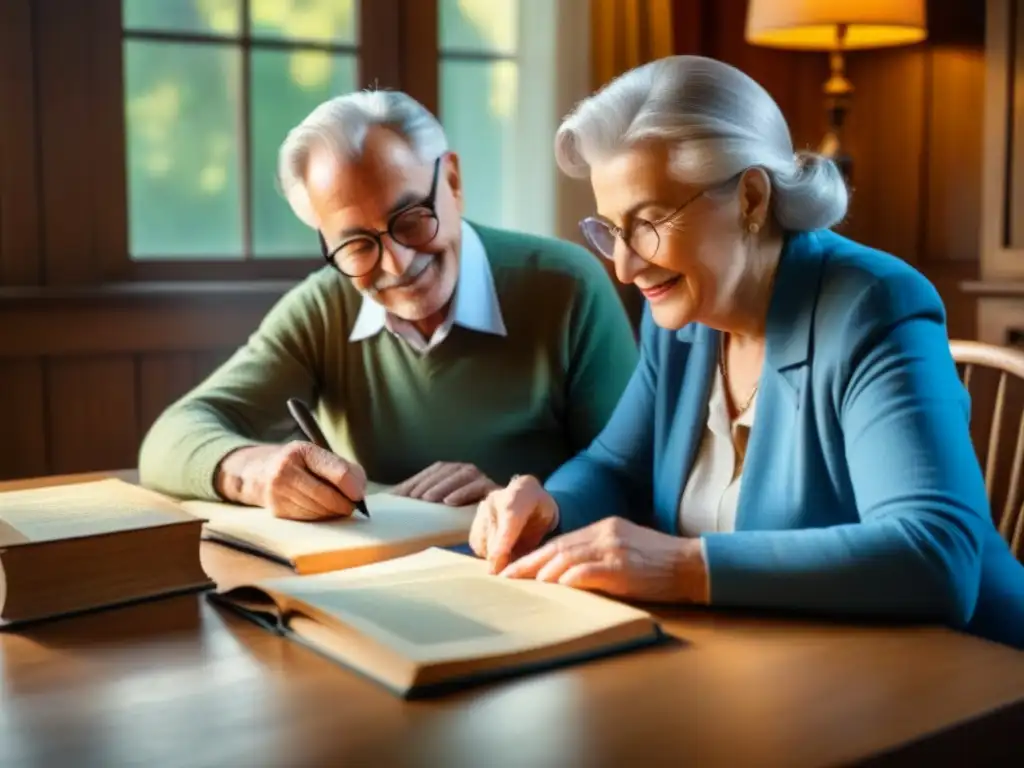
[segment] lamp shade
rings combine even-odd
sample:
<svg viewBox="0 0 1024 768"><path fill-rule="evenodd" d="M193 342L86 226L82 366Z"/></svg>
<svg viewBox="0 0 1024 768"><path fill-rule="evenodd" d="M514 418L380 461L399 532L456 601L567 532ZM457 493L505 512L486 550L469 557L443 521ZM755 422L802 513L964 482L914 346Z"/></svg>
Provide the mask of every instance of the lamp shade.
<svg viewBox="0 0 1024 768"><path fill-rule="evenodd" d="M843 49L871 48L916 43L927 37L925 0L749 0L746 24L746 41L756 45L786 49L829 50L837 47L840 25L846 25L842 45Z"/></svg>

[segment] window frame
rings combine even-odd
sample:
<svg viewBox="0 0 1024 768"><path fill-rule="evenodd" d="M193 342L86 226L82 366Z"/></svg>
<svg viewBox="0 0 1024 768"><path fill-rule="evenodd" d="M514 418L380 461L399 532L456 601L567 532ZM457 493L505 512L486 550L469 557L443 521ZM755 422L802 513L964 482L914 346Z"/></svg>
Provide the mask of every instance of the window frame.
<svg viewBox="0 0 1024 768"><path fill-rule="evenodd" d="M0 286L91 286L149 284L151 288L179 292L189 283L210 282L227 292L231 285L261 281L266 284L299 280L323 264L318 254L309 259L227 259L133 260L129 253L124 98L122 0L6 0L0 4L0 63L7 65L0 72L0 156ZM359 15L358 86L401 89L439 115L440 34L422 34L425 29L438 30L438 0L362 0ZM566 199L580 197L581 203L572 207L590 210L583 188L566 193L560 180L555 202L561 236L574 236L575 213L567 218ZM566 0L559 3L558 17L570 20L574 31L585 25L589 0ZM557 112L561 114L577 100L584 85L577 76L561 85ZM588 49L588 39L573 31L567 42L574 61ZM490 59L498 57L473 52L468 57Z"/></svg>
<svg viewBox="0 0 1024 768"><path fill-rule="evenodd" d="M120 279L147 281L262 279L297 279L324 265L319 255L259 257L253 253L251 146L252 70L252 50L304 50L351 55L356 59L357 87L400 87L401 62L395 38L399 35L403 4L398 0L358 0L356 41L352 43L278 39L253 35L250 23L250 0L238 0L241 25L238 34L225 35L196 32L149 29L130 29L119 23L121 65L119 83L123 95L124 43L129 40L227 45L241 53L239 163L242 239L242 254L238 257L171 256L134 258L127 247ZM124 172L125 191L124 230L127 245L130 214L127 204L127 178ZM125 164L128 150L122 103L121 125ZM316 241L311 231L310 252L315 255Z"/></svg>

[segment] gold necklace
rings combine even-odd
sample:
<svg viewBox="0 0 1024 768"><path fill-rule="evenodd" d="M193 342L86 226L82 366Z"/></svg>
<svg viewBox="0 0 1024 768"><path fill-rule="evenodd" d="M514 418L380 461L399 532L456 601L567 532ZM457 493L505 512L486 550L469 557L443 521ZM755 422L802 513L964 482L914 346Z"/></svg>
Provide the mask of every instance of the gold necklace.
<svg viewBox="0 0 1024 768"><path fill-rule="evenodd" d="M730 383L726 361L726 349L725 345L726 335L724 332L720 334L720 342L719 367L725 388L725 392L730 401L732 400ZM750 407L758 390L758 385L756 382L751 393L741 408L735 409L736 411L734 418L738 418L747 411Z"/></svg>

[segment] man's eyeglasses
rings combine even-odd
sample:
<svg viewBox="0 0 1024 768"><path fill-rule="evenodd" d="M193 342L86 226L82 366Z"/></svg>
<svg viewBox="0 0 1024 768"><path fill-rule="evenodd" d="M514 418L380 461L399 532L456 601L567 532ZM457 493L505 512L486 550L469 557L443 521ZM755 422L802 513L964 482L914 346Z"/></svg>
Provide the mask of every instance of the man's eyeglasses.
<svg viewBox="0 0 1024 768"><path fill-rule="evenodd" d="M346 276L357 278L371 273L380 261L383 251L382 237L386 235L394 242L411 249L421 248L433 240L438 233L439 225L435 204L441 158L435 161L433 177L429 193L422 201L395 213L389 220L386 230L367 231L347 239L330 251L322 233L318 232L321 250L324 259Z"/></svg>

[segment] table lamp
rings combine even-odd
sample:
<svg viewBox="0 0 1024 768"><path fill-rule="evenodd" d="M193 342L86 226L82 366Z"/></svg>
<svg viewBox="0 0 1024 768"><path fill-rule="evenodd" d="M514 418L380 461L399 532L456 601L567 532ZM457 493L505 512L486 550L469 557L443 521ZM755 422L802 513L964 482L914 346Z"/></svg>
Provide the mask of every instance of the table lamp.
<svg viewBox="0 0 1024 768"><path fill-rule="evenodd" d="M840 142L841 129L854 89L845 74L843 51L918 43L927 38L925 0L750 0L747 14L745 39L753 45L794 50L821 50L830 52L830 76L823 87L829 126L819 151L837 162L845 175L849 178L851 163Z"/></svg>

